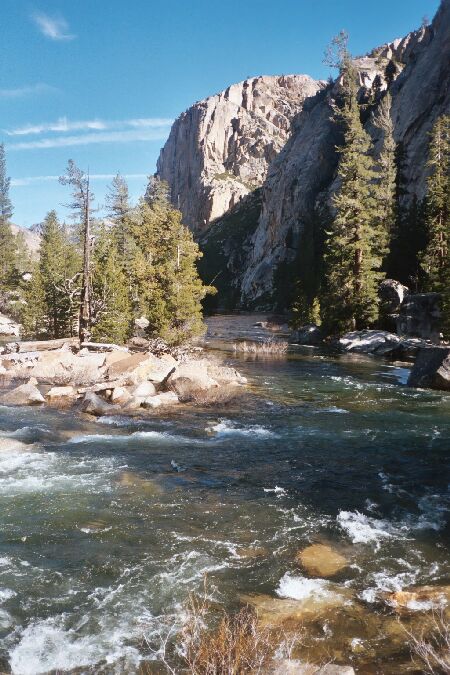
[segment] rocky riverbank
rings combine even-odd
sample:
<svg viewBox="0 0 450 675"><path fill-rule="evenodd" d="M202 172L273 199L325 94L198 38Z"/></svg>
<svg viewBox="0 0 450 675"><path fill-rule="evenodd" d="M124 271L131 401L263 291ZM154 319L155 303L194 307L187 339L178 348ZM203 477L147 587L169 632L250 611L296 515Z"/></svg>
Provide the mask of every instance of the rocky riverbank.
<svg viewBox="0 0 450 675"><path fill-rule="evenodd" d="M2 403L8 405L38 405L47 404L59 407L75 406L84 412L93 415L120 414L132 414L138 410L173 406L181 402L193 402L208 404L234 398L247 380L234 369L227 366L220 360L211 356L206 357L200 347L192 351L171 350L159 341L153 345L142 343L138 350L114 345L89 344L81 347L77 340L58 340L54 341L12 343L4 347L0 359L0 375L3 392L0 397Z"/></svg>

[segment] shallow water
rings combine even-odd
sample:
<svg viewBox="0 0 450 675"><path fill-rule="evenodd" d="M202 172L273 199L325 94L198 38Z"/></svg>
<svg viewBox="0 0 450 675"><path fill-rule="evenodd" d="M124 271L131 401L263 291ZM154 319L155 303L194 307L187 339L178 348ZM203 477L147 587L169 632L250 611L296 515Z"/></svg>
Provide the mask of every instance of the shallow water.
<svg viewBox="0 0 450 675"><path fill-rule="evenodd" d="M394 673L409 669L404 638L392 645L381 624L380 593L416 585L449 583L449 487L450 395L406 388L407 369L374 359L330 356L314 350L299 350L284 359L266 360L233 359L251 382L250 391L236 403L212 409L183 406L174 412L133 419L110 417L93 421L71 412L0 407L0 436L31 443L29 452L0 451L0 607L1 667L18 675L77 669L81 673L135 673L148 651L142 637L153 643L171 615L178 616L189 592L201 589L205 573L215 599L227 606L235 606L242 594L300 597L317 592L322 583L308 581L294 560L297 551L311 541L330 541L348 556L352 564L336 580L352 594L355 611L325 645L339 662L352 662L357 673ZM322 655L312 642L307 656Z"/></svg>

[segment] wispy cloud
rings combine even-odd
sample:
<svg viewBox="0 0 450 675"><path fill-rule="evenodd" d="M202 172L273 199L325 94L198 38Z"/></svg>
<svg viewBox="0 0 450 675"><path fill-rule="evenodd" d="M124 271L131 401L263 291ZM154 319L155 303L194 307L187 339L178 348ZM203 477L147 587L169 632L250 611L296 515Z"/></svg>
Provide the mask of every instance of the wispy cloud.
<svg viewBox="0 0 450 675"><path fill-rule="evenodd" d="M38 94L50 93L58 91L56 88L44 83L39 83L32 85L28 85L15 88L7 89L0 89L0 99L13 99L25 97Z"/></svg>
<svg viewBox="0 0 450 675"><path fill-rule="evenodd" d="M54 175L46 175L42 176L36 176L11 179L11 187L19 187L28 186L41 183L58 181L60 176ZM115 176L115 174L90 174L90 180L112 180ZM125 174L123 177L127 180L145 180L149 175L140 173L138 174Z"/></svg>
<svg viewBox="0 0 450 675"><path fill-rule="evenodd" d="M135 130L113 131L48 138L32 141L24 141L7 145L9 150L18 150L41 149L68 147L105 143L123 143L141 141L164 140L168 134L168 129L155 129L153 130Z"/></svg>
<svg viewBox="0 0 450 675"><path fill-rule="evenodd" d="M9 136L18 136L37 135L47 133L60 133L76 131L102 131L127 128L138 129L144 129L170 126L174 120L165 118L141 118L118 121L111 121L98 119L81 121L69 121L67 117L63 117L54 122L37 124L30 124L4 131Z"/></svg>
<svg viewBox="0 0 450 675"><path fill-rule="evenodd" d="M73 40L76 36L70 33L67 21L61 16L51 16L41 12L36 12L31 15L32 20L33 20L42 34L51 40L60 41L66 41Z"/></svg>
<svg viewBox="0 0 450 675"><path fill-rule="evenodd" d="M70 147L103 143L124 143L142 141L165 140L168 134L168 128L163 128L159 129L111 131L49 138L40 139L33 141L25 141L8 144L8 150L19 150L42 149Z"/></svg>

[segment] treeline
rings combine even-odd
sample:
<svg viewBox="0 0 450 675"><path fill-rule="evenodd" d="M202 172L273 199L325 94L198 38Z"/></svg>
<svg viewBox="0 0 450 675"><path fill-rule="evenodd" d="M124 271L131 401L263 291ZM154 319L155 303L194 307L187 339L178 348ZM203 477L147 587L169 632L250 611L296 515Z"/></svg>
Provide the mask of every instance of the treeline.
<svg viewBox="0 0 450 675"><path fill-rule="evenodd" d="M450 328L450 115L444 115L437 119L430 135L428 166L429 174L426 197L421 201L414 199L408 208L404 207L406 190L403 172L404 153L402 145L397 145L393 136L389 72L385 73L388 89L383 91L376 82L371 96L362 101L358 96L360 87L358 72L347 47L347 36L341 33L333 42L333 51L339 71L339 94L335 99L334 118L343 139L338 151L339 157L335 189L331 206L317 205L311 221L305 225L304 244L314 249L309 254L310 266L304 265L297 283L293 312L295 325L311 322L321 323L326 331L331 334L380 325L378 287L382 278L394 278L417 292L438 292L442 294L443 308L443 327L448 337ZM378 128L380 139L377 150L363 123L369 119Z"/></svg>
<svg viewBox="0 0 450 675"><path fill-rule="evenodd" d="M144 195L134 207L130 202L127 182L118 174L109 187L106 206L107 218L94 219L92 205L94 197L89 184L89 177L70 160L65 174L59 180L71 189L70 207L74 222L71 226L60 222L54 209L49 212L40 227L41 242L38 260L33 262L11 230L10 223L12 208L8 195L9 181L6 177L4 149L1 145L0 185L0 234L1 284L3 292L19 298L13 313L22 322L25 336L44 338L58 338L79 335L84 340L124 343L132 334L135 319L144 317L147 336L162 338L170 344L179 344L204 332L201 302L205 294L214 290L203 285L197 273L196 263L201 254L188 229L183 225L181 213L170 205L168 184L151 177Z"/></svg>

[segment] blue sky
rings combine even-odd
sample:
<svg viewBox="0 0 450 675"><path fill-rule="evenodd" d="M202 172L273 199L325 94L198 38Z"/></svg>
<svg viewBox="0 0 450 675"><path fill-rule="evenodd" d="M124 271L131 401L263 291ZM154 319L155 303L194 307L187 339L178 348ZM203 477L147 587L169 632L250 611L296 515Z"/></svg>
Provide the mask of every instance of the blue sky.
<svg viewBox="0 0 450 675"><path fill-rule="evenodd" d="M344 27L350 34L350 48L357 55L420 26L423 15L433 18L439 0L379 0L369 3L358 0L255 0L164 0L2 0L2 20L0 30L0 137L7 149L8 173L13 180L11 195L15 210L13 222L28 226L43 219L47 211L55 207L63 218L67 213L62 205L68 200L67 190L52 177L62 174L69 158L90 171L98 204L102 206L109 177L119 171L128 177L131 193L135 199L143 192L147 175L155 171L157 155L169 132L171 121L191 104L251 75L305 73L317 78L326 78L330 72L322 63L324 49L331 37Z"/></svg>

